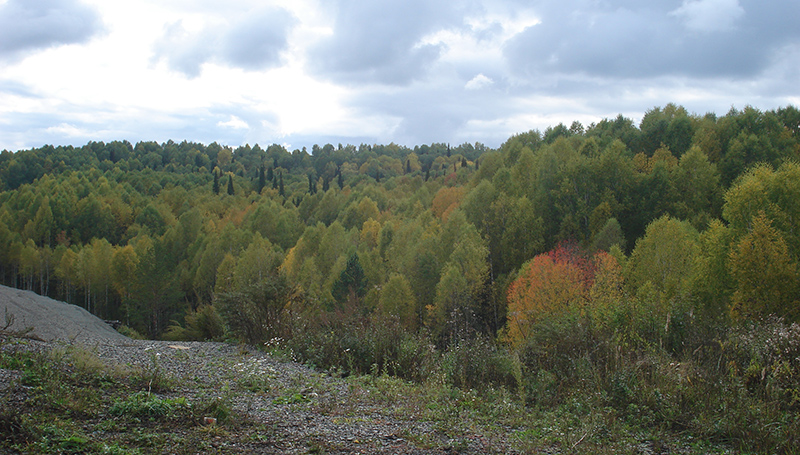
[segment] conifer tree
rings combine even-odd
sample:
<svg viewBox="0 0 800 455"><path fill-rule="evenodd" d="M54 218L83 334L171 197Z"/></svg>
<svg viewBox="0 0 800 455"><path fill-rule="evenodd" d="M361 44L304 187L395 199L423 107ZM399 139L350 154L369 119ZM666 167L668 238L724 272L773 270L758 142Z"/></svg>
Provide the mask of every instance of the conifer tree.
<svg viewBox="0 0 800 455"><path fill-rule="evenodd" d="M347 301L360 300L366 294L367 286L366 275L361 265L357 254L353 253L349 258L346 266L333 286L332 292L333 296L339 303L343 303Z"/></svg>
<svg viewBox="0 0 800 455"><path fill-rule="evenodd" d="M311 194L312 195L316 193L316 179L314 179L313 174L308 174L309 188L309 194Z"/></svg>
<svg viewBox="0 0 800 455"><path fill-rule="evenodd" d="M229 175L229 180L227 188L227 193L230 195L234 195L235 193L234 185L233 182L232 175Z"/></svg>
<svg viewBox="0 0 800 455"><path fill-rule="evenodd" d="M266 184L266 179L264 166L262 165L259 170L259 179L258 183L257 192L260 194Z"/></svg>

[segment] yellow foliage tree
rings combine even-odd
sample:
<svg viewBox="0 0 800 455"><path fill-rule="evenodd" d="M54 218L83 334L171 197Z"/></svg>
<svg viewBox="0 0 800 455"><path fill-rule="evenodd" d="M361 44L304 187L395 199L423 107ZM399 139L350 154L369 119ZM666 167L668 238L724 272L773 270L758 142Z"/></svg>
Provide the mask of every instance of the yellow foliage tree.
<svg viewBox="0 0 800 455"><path fill-rule="evenodd" d="M435 216L445 221L446 221L450 213L459 206L466 193L466 189L460 186L458 187L443 187L437 192L432 202L432 210Z"/></svg>
<svg viewBox="0 0 800 455"><path fill-rule="evenodd" d="M739 320L772 314L796 321L800 315L800 307L797 296L799 274L797 265L790 256L786 242L781 234L772 224L765 214L762 212L752 220L752 230L740 240L731 252L729 257L730 269L735 289L731 303L731 314L733 318Z"/></svg>

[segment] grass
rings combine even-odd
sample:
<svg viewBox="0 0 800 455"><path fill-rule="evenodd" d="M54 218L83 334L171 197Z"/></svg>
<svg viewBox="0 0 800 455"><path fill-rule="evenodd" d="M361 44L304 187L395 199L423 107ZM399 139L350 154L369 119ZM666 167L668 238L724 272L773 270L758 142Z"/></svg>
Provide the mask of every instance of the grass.
<svg viewBox="0 0 800 455"><path fill-rule="evenodd" d="M558 395L534 388L559 386L556 373L543 371L522 390L497 383L478 389L454 387L443 372L420 382L391 376L384 370L374 369L373 373L331 378L319 373L299 374L279 381L276 367L238 360L214 366L232 370L231 380L217 388L199 386L193 391L176 392L177 379L166 377L155 362L147 369L109 368L89 350L73 347L44 354L21 349L18 341L5 340L0 348L0 367L22 372L14 392L0 396L0 451L33 454L57 453L138 454L163 453L232 453L241 448L267 446L299 438L294 447L302 446L307 453L323 453L357 447L370 451L370 441L344 442L320 434L294 435L278 419L269 423L255 423L233 409L235 400L247 399L283 413L323 416L342 428L385 422L402 422L396 437L423 451L549 453L794 453L791 446L774 445L766 452L755 441L749 446L729 436L737 430L743 439L771 428L777 441L793 424L794 413L775 414L775 410L760 408L745 384L725 390L727 396L702 397L697 394L717 390L708 385L701 389L690 365L672 365L648 353L649 364L639 359L636 370L621 370L605 391L593 386L597 379L561 390ZM741 403L722 419L712 419L718 410L696 413L684 403L702 399L702 407ZM203 417L215 417L216 425L204 425ZM587 365L576 365L582 372L591 370ZM652 370L659 374L649 376L643 372Z"/></svg>
<svg viewBox="0 0 800 455"><path fill-rule="evenodd" d="M55 350L48 353L33 352L22 348L21 340L3 339L0 346L0 368L20 371L19 385L12 384L13 393L4 393L0 401L0 451L26 454L73 453L120 454L155 453L195 453L204 451L203 446L218 437L220 433L206 432L200 423L204 415L216 416L218 422L228 422L231 413L230 404L211 400L191 402L184 396L169 396L158 394L152 389L170 393L173 382L156 369L138 370L106 366L90 351L77 347Z"/></svg>

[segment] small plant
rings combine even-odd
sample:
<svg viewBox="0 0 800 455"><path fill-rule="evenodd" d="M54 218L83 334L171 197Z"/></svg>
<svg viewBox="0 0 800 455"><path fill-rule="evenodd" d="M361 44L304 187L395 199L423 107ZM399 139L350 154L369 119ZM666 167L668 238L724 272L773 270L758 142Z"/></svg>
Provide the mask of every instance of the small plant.
<svg viewBox="0 0 800 455"><path fill-rule="evenodd" d="M190 408L186 398L182 397L173 399L169 398L161 398L154 394L148 391L141 391L132 395L126 399L115 402L109 410L109 414L113 415L137 418L146 418L152 420L174 417L188 412Z"/></svg>
<svg viewBox="0 0 800 455"><path fill-rule="evenodd" d="M211 417L215 419L217 423L222 424L229 422L234 413L231 401L228 392L221 395L213 396L207 396L194 405L194 413L196 418L200 418ZM230 392L226 387L223 391Z"/></svg>
<svg viewBox="0 0 800 455"><path fill-rule="evenodd" d="M159 392L163 392L172 390L174 380L163 372L159 363L160 353L156 352L150 352L150 363L148 367L142 369L135 375L137 380L150 391Z"/></svg>
<svg viewBox="0 0 800 455"><path fill-rule="evenodd" d="M110 445L104 444L100 449L100 455L138 455L142 453L139 449L134 449L127 447L121 446L115 443L109 444Z"/></svg>
<svg viewBox="0 0 800 455"><path fill-rule="evenodd" d="M312 400L306 394L299 392L291 392L285 395L274 399L272 404L281 405L295 404L310 403Z"/></svg>
<svg viewBox="0 0 800 455"><path fill-rule="evenodd" d="M8 408L4 404L0 409L0 442L8 443L14 445L22 444L33 441L36 437L35 432L31 430L25 418L16 411Z"/></svg>

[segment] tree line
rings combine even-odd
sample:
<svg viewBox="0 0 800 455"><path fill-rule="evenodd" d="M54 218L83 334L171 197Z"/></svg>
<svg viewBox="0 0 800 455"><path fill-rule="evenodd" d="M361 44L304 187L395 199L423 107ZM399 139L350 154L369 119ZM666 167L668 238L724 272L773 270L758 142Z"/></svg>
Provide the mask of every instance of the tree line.
<svg viewBox="0 0 800 455"><path fill-rule="evenodd" d="M647 237L648 226L666 220L682 223L697 244L713 235L728 241L723 256L751 233L756 219L775 244L786 244L786 267L794 266L800 246L791 224L794 199L790 190L798 148L798 111L792 107L764 112L749 107L720 117L692 115L672 104L646 112L639 126L621 116L584 127L577 122L513 136L496 151L479 144L417 146L413 150L395 145L325 146L290 153L280 145L231 148L193 143L90 143L80 148L50 146L0 155L0 236L4 252L0 273L3 282L76 303L105 318L120 318L152 337L160 336L171 322L204 304L211 304L230 278L224 278L255 244L276 255L262 273L278 274L300 292L310 311L330 311L344 300L334 296L334 284L353 256L366 271L364 293L356 296L362 311L400 312L409 330L428 326L449 334L455 325L495 336L507 323L509 288L526 262L570 242L588 254L617 247L616 257L624 262ZM721 309L756 293L732 282L739 270L728 257L725 272L705 280L719 292L705 292ZM445 322L454 311L470 322ZM644 271L641 277L627 284L656 280ZM698 300L702 289L682 289ZM689 273L688 265L670 273ZM662 249L676 242L664 238Z"/></svg>

